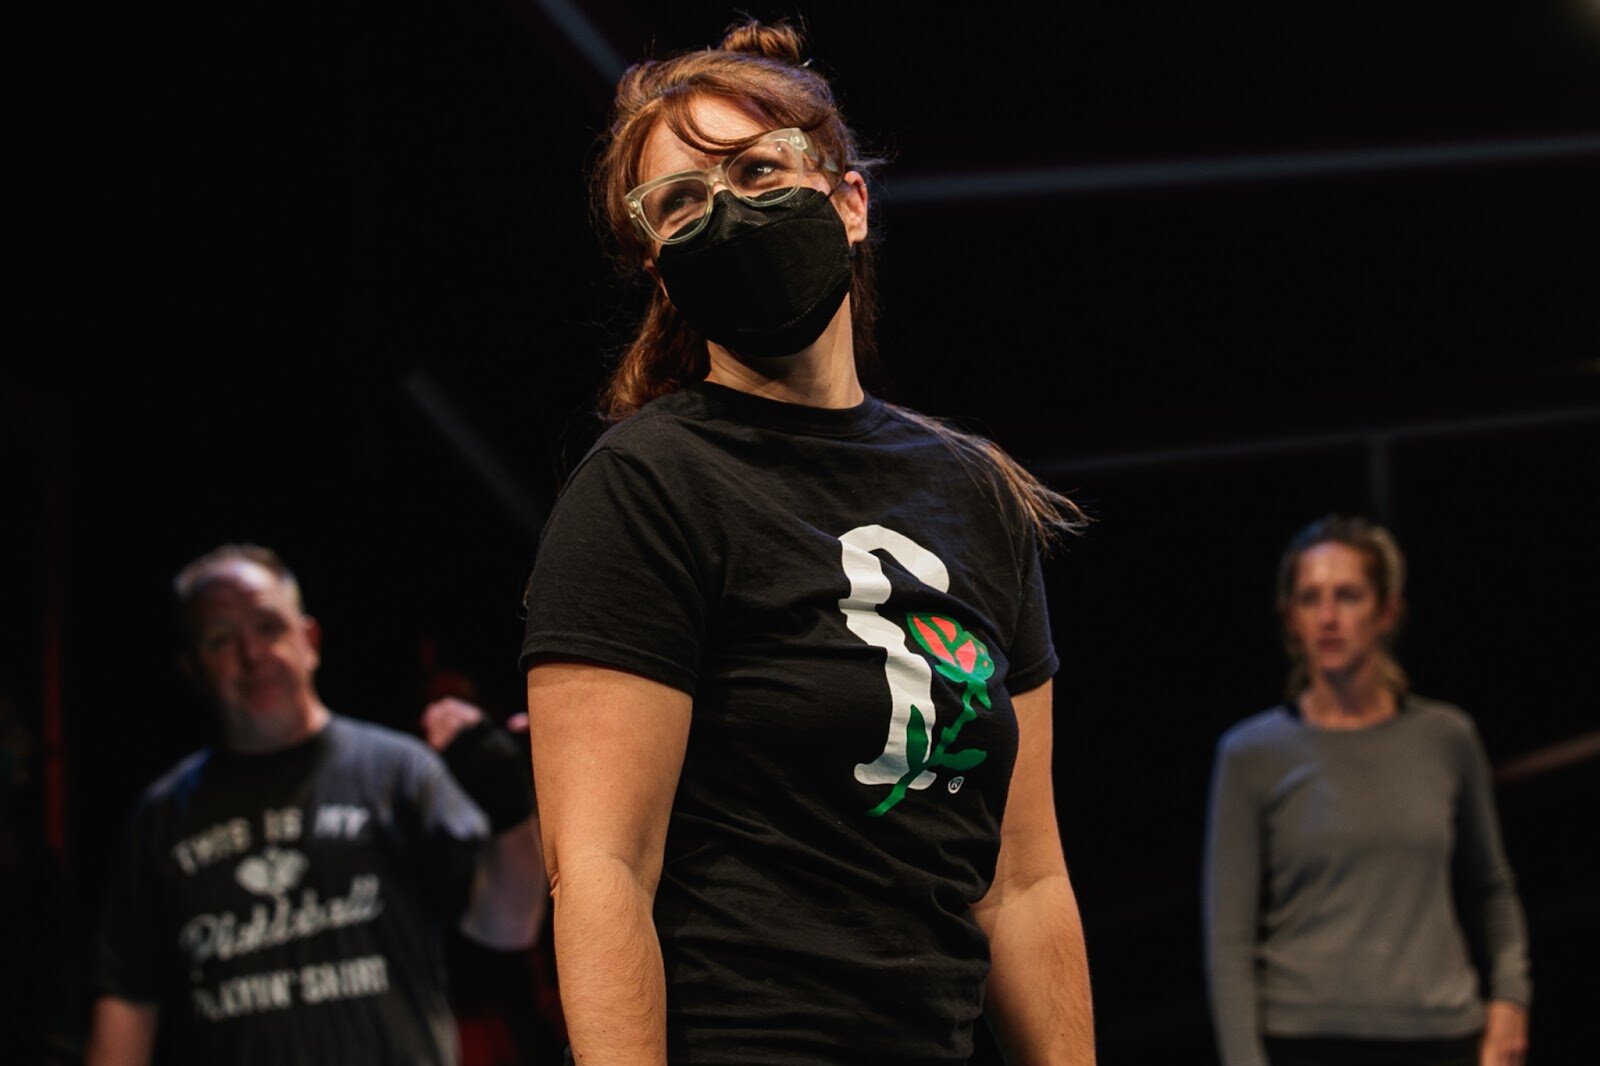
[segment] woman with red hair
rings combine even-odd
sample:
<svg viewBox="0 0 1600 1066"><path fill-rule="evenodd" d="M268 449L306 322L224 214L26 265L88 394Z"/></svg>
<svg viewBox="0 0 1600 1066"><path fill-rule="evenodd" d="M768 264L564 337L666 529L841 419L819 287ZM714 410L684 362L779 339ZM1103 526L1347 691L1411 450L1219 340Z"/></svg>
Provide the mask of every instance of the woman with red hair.
<svg viewBox="0 0 1600 1066"><path fill-rule="evenodd" d="M1051 777L1051 679L1057 667L1040 573L1040 549L1079 525L1082 515L993 444L871 395L873 296L868 177L872 169L791 26L736 24L719 46L633 66L622 78L594 181L596 215L652 290L641 329L616 366L600 406L613 423L568 479L542 536L528 590L522 655L565 1018L575 1061L585 1066L965 1064L976 1021L985 1016L1012 1062L1092 1063L1093 1044L1083 935L1057 829Z"/></svg>

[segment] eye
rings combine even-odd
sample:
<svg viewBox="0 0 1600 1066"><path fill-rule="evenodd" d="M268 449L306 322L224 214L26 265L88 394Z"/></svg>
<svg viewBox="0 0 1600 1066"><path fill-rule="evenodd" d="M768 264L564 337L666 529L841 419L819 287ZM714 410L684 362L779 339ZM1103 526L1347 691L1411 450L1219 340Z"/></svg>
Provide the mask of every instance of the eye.
<svg viewBox="0 0 1600 1066"><path fill-rule="evenodd" d="M236 631L231 627L218 627L203 630L197 635L195 645L198 650L203 654L214 656L223 653L233 644L236 638Z"/></svg>
<svg viewBox="0 0 1600 1066"><path fill-rule="evenodd" d="M664 237L698 220L705 212L708 189L703 181L686 179L672 182L651 191L645 198L644 206L647 220L656 233Z"/></svg>
<svg viewBox="0 0 1600 1066"><path fill-rule="evenodd" d="M753 146L731 162L728 169L730 181L739 192L749 195L797 184L801 175L799 157L784 141Z"/></svg>

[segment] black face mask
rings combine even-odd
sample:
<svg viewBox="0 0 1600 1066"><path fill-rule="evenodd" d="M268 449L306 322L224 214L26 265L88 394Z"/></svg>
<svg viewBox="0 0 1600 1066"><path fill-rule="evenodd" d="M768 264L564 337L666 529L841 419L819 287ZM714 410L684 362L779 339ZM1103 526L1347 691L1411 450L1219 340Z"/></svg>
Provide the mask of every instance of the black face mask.
<svg viewBox="0 0 1600 1066"><path fill-rule="evenodd" d="M655 261L670 300L697 332L741 356L761 358L794 354L818 339L847 295L851 280L851 250L843 222L826 192L803 187L777 205L749 205L723 189L716 194L711 214L703 230L681 243L664 246Z"/></svg>

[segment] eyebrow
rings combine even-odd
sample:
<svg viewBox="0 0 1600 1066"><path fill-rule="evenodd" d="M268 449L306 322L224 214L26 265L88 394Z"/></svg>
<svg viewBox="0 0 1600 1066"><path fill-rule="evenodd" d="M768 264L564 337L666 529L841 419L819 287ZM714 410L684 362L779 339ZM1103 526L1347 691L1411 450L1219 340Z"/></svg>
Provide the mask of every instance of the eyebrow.
<svg viewBox="0 0 1600 1066"><path fill-rule="evenodd" d="M791 127L774 127L758 131L739 141L723 147L712 146L709 141L699 142L686 139L681 132L675 129L668 122L667 127L678 139L681 144L692 152L702 161L724 159L751 147L779 129L787 129ZM634 184L638 185L683 174L697 174L714 166L716 162L706 162L704 166L685 168L664 173L655 177L639 178ZM638 173L644 172L644 160L641 152Z"/></svg>

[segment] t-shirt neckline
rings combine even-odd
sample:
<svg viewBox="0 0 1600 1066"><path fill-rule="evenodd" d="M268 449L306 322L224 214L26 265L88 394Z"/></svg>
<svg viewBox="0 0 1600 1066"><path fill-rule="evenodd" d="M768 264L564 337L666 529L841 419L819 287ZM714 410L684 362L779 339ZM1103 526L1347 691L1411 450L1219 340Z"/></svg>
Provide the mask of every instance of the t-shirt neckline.
<svg viewBox="0 0 1600 1066"><path fill-rule="evenodd" d="M302 759L314 756L327 746L329 736L335 726L336 718L331 713L327 722L317 731L287 747L265 752L243 752L231 749L220 743L213 746L214 758L221 765L226 765L240 771L251 770L273 771L280 767L291 765Z"/></svg>
<svg viewBox="0 0 1600 1066"><path fill-rule="evenodd" d="M1304 714L1297 700L1287 699L1280 705L1289 719L1303 729L1318 735L1363 735L1380 731L1408 717L1407 713L1410 708L1411 693L1398 693L1396 699L1396 713L1388 718L1371 724L1350 729L1336 729L1319 726L1308 720Z"/></svg>
<svg viewBox="0 0 1600 1066"><path fill-rule="evenodd" d="M885 415L883 402L870 394L864 394L863 402L848 408L821 408L782 401L748 393L720 384L702 380L688 386L687 390L703 398L709 410L748 424L787 433L824 437L849 437L865 434L881 423Z"/></svg>

